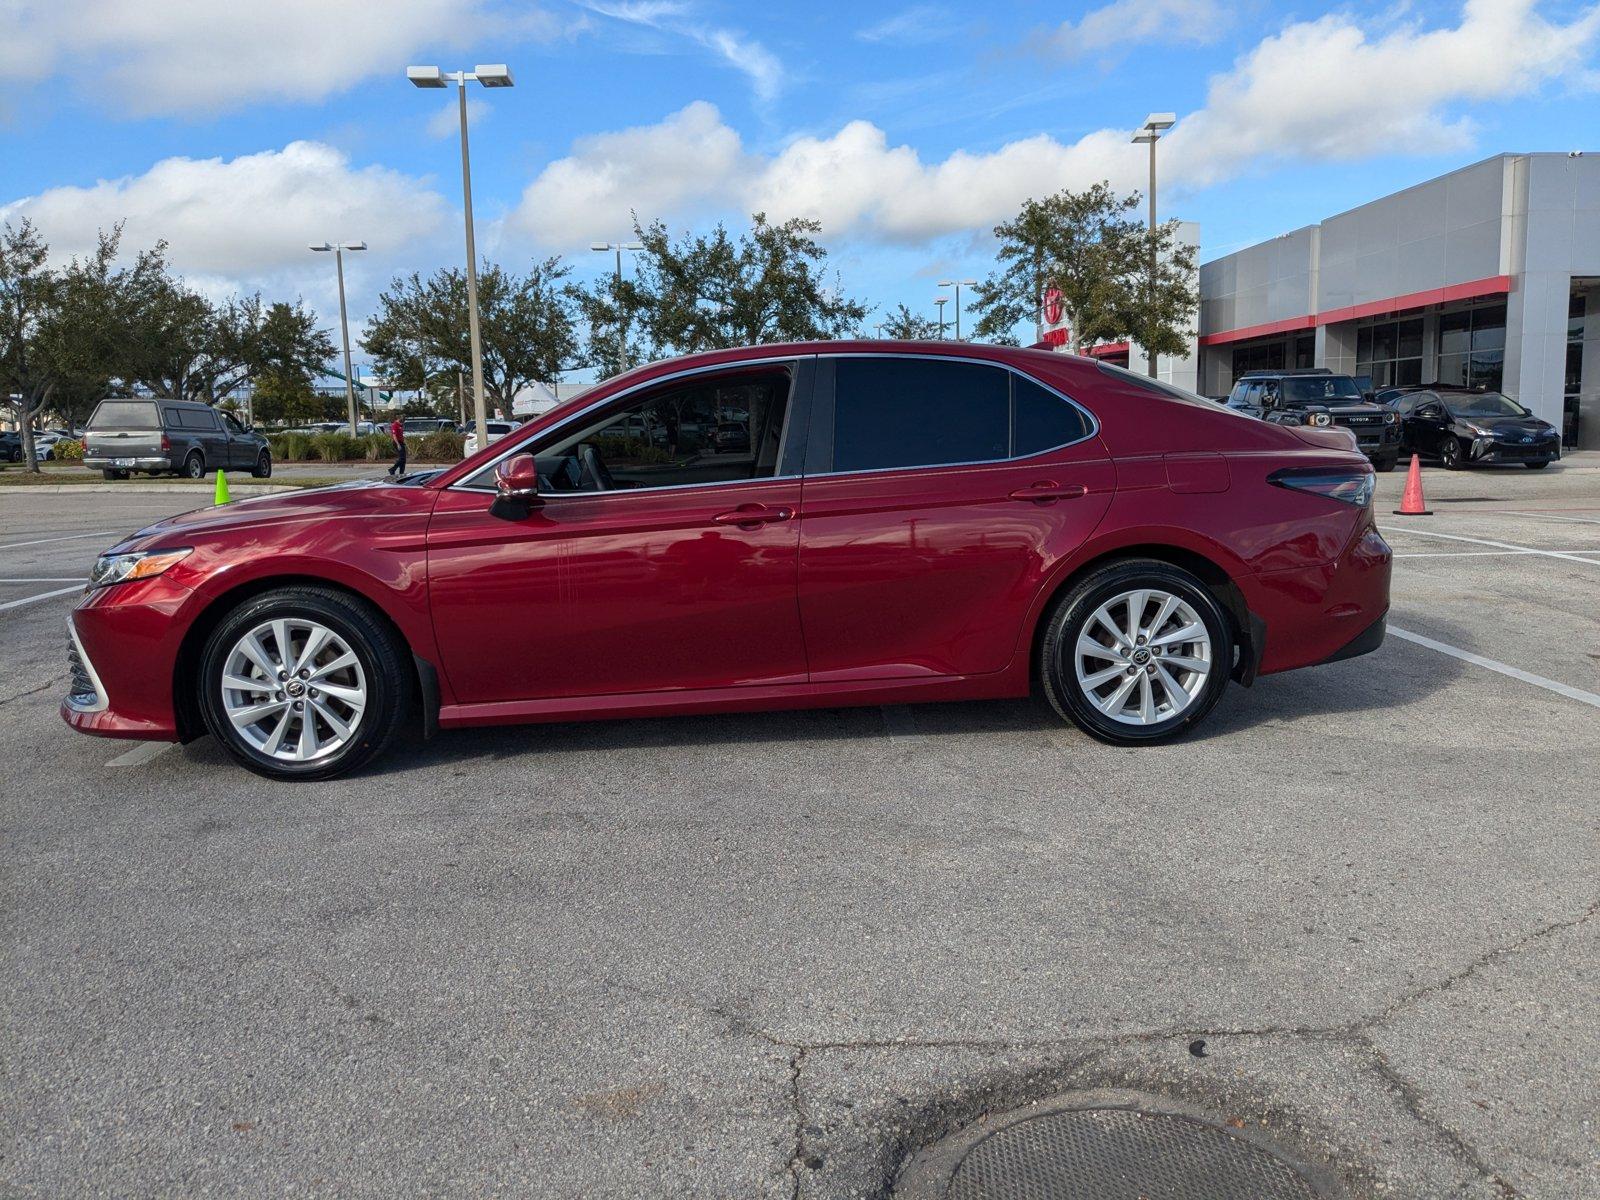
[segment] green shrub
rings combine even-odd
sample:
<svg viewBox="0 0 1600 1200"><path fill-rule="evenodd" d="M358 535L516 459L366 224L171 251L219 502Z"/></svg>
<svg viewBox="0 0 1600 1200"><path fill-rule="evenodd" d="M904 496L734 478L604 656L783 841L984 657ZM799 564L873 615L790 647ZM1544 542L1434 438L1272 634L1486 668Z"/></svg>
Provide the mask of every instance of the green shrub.
<svg viewBox="0 0 1600 1200"><path fill-rule="evenodd" d="M375 461L392 458L395 452L394 444L392 439L388 434L371 433L356 439L359 447L358 454L367 461Z"/></svg>
<svg viewBox="0 0 1600 1200"><path fill-rule="evenodd" d="M464 456L464 434L452 431L436 431L417 438L408 439L408 447L413 457L421 461L438 462L457 462Z"/></svg>
<svg viewBox="0 0 1600 1200"><path fill-rule="evenodd" d="M360 440L346 433L327 432L311 436L311 452L313 457L320 461L329 463L340 462L357 457L360 447Z"/></svg>
<svg viewBox="0 0 1600 1200"><path fill-rule="evenodd" d="M280 462L306 462L311 456L311 439L308 435L300 433L282 433L268 436L268 440L274 459Z"/></svg>
<svg viewBox="0 0 1600 1200"><path fill-rule="evenodd" d="M54 445L52 451L55 460L66 462L77 462L82 461L84 454L84 443L80 440L64 438L57 441Z"/></svg>

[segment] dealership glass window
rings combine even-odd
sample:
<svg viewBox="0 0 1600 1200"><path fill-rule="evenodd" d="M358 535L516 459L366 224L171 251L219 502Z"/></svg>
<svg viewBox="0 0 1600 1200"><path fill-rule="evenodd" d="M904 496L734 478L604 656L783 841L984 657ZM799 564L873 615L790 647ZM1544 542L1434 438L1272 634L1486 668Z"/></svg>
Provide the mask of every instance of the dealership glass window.
<svg viewBox="0 0 1600 1200"><path fill-rule="evenodd" d="M1436 376L1440 383L1500 390L1502 384L1505 340L1506 307L1503 303L1441 314L1439 321L1439 343Z"/></svg>
<svg viewBox="0 0 1600 1200"><path fill-rule="evenodd" d="M1423 320L1418 318L1377 323L1357 330L1357 375L1370 377L1372 386L1376 388L1420 384L1422 379Z"/></svg>

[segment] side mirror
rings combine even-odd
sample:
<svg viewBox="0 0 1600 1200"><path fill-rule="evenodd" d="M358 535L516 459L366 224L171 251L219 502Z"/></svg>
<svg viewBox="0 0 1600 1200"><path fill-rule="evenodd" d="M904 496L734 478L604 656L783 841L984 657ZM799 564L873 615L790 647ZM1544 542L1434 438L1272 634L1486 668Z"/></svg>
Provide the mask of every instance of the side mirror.
<svg viewBox="0 0 1600 1200"><path fill-rule="evenodd" d="M501 461L494 467L497 495L490 509L492 515L505 520L524 520L534 508L542 506L543 500L538 495L538 472L534 457L526 452Z"/></svg>
<svg viewBox="0 0 1600 1200"><path fill-rule="evenodd" d="M1367 390L1362 393L1363 399L1369 403L1375 402L1375 392L1372 390Z"/></svg>

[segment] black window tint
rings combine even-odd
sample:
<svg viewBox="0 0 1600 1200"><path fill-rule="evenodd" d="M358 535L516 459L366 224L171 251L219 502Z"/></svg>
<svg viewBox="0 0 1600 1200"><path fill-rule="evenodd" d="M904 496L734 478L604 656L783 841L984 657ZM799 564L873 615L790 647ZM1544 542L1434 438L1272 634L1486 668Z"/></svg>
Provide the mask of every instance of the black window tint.
<svg viewBox="0 0 1600 1200"><path fill-rule="evenodd" d="M1029 455L1079 440L1089 433L1089 424L1083 413L1060 397L1031 381L1013 375L1013 457Z"/></svg>
<svg viewBox="0 0 1600 1200"><path fill-rule="evenodd" d="M1009 455L1010 375L1003 369L968 363L892 358L840 359L836 366L834 429L834 471L847 471L1002 460Z"/></svg>

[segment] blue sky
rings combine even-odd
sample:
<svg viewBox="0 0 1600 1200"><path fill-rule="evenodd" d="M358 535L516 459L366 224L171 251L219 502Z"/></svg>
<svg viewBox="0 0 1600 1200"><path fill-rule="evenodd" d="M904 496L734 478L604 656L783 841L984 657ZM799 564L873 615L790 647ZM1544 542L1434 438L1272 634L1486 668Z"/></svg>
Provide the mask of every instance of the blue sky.
<svg viewBox="0 0 1600 1200"><path fill-rule="evenodd" d="M1600 63L1600 10L1594 4L1500 0L1395 5L1227 4L1219 0L1120 0L1082 4L740 4L711 0L545 0L541 5L469 0L280 0L274 3L200 4L192 0L12 0L12 35L0 40L0 68L13 82L0 107L0 221L30 216L63 252L84 248L98 227L126 218L130 245L167 238L175 265L210 293L245 288L305 297L333 322L330 265L303 249L307 241L365 238L374 249L349 269L354 316L391 274L460 260L460 186L451 92L418 92L402 78L406 63L508 62L518 82L510 91L473 90L474 181L481 250L508 263L561 252L586 276L606 265L586 243L623 235L630 207L684 229L740 219L755 207L819 217L846 291L887 310L900 301L929 313L938 278L983 275L993 262L988 230L1025 197L1106 177L1126 189L1144 184L1144 153L1126 135L1152 109L1180 115L1163 155L1162 213L1199 221L1208 258L1500 151L1592 149Z"/></svg>

